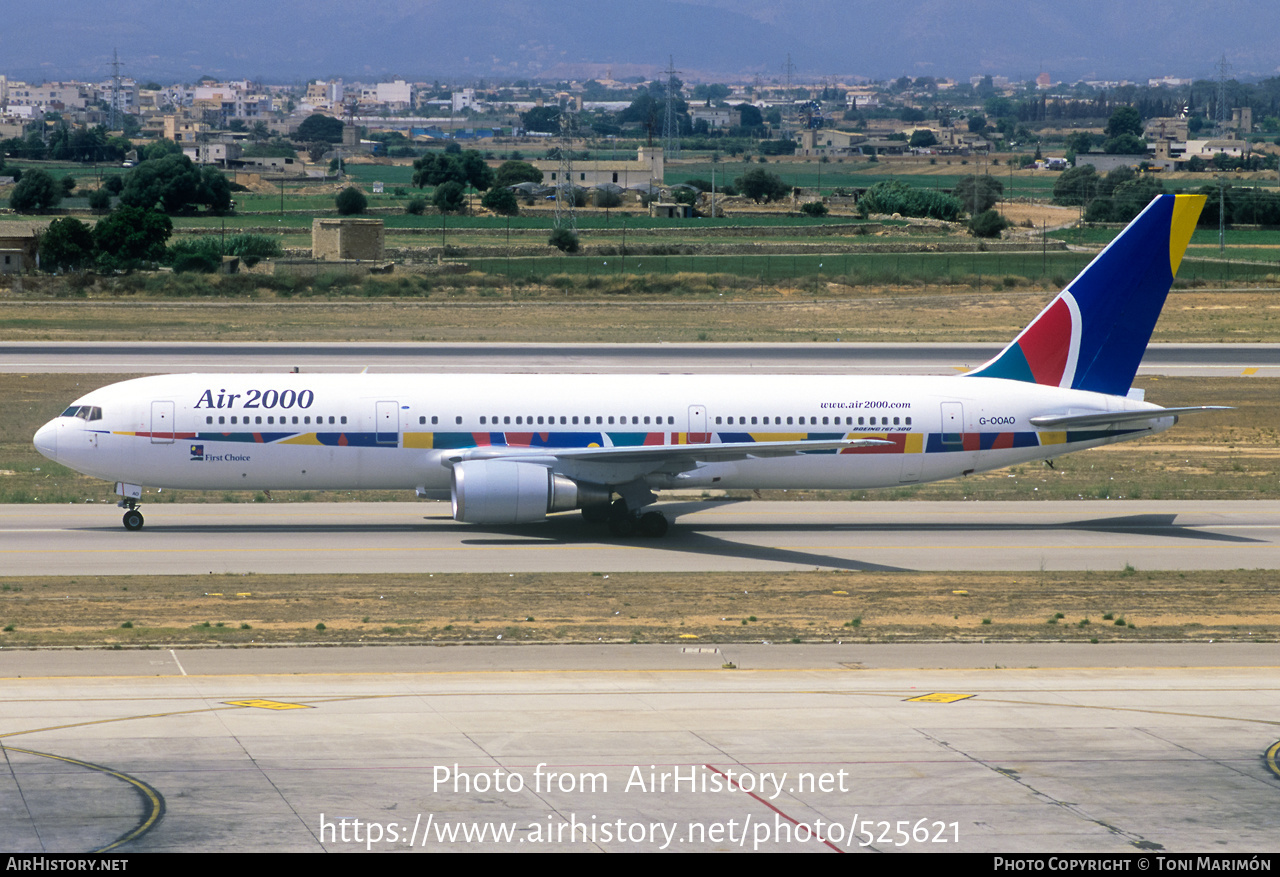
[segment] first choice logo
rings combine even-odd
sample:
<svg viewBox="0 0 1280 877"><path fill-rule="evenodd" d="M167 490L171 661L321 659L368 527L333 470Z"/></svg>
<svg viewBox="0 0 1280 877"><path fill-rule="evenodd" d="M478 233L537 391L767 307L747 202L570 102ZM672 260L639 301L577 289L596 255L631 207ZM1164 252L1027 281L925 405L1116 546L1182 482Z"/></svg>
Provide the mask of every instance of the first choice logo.
<svg viewBox="0 0 1280 877"><path fill-rule="evenodd" d="M292 389L279 390L273 389L249 389L244 393L229 393L224 389L220 389L216 394L210 389L206 389L192 408L197 409L229 409L237 406L246 409L271 409L278 408L287 409L295 407L307 409L313 404L315 396L313 390L307 389L299 391ZM242 402L236 403L239 398Z"/></svg>

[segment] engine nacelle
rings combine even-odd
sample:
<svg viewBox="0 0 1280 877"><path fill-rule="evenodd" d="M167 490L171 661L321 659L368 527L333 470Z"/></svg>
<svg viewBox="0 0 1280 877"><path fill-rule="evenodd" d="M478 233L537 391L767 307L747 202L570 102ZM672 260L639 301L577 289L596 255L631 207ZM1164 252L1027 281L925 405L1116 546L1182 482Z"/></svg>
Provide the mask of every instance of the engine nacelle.
<svg viewBox="0 0 1280 877"><path fill-rule="evenodd" d="M566 477L554 474L544 465L506 460L477 460L459 463L453 467L451 492L454 519L462 522L485 524L507 524L543 521L549 512L566 511L589 505L608 504L610 494L607 488L591 485L581 485Z"/></svg>

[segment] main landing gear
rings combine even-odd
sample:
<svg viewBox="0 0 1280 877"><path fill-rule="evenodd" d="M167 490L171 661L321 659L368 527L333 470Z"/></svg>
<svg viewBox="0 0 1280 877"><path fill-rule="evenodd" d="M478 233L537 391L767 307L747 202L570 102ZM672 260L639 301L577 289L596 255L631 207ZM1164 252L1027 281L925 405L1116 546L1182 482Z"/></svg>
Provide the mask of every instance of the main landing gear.
<svg viewBox="0 0 1280 877"><path fill-rule="evenodd" d="M123 524L126 530L135 531L142 529L144 522L143 515L138 511L136 501L130 499L119 502L118 506L127 508L123 516Z"/></svg>
<svg viewBox="0 0 1280 877"><path fill-rule="evenodd" d="M611 533L615 536L626 538L636 535L654 538L665 536L669 528L669 523L665 515L657 511L642 512L630 510L625 500L617 499L609 506L596 506L583 509L583 518L589 522L607 524Z"/></svg>

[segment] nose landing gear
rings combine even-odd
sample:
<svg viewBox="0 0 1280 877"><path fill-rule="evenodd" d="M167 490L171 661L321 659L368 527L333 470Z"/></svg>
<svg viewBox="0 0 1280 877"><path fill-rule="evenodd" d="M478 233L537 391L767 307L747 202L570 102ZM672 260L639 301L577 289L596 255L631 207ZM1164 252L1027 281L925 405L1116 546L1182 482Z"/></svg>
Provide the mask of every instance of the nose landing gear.
<svg viewBox="0 0 1280 877"><path fill-rule="evenodd" d="M135 507L131 507L123 514L123 524L126 530L133 531L139 530L143 527L144 521L143 515Z"/></svg>
<svg viewBox="0 0 1280 877"><path fill-rule="evenodd" d="M140 485L129 484L121 482L116 482L116 493L123 497L116 506L127 509L123 516L123 525L127 531L136 531L142 529L144 522L144 518L138 510L138 500L143 492Z"/></svg>

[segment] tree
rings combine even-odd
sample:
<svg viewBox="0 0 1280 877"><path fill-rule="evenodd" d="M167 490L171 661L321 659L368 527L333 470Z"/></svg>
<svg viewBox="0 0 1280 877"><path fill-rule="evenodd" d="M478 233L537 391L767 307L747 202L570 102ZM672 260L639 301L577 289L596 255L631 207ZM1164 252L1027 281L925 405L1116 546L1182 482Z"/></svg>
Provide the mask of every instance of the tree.
<svg viewBox="0 0 1280 877"><path fill-rule="evenodd" d="M988 175L970 175L961 178L952 193L957 197L968 211L974 216L990 209L999 201L1003 193L1003 185L996 177Z"/></svg>
<svg viewBox="0 0 1280 877"><path fill-rule="evenodd" d="M748 172L733 182L736 188L757 203L775 201L784 198L790 191L786 184L776 175L762 169L755 169Z"/></svg>
<svg viewBox="0 0 1280 877"><path fill-rule="evenodd" d="M744 103L738 106L740 117L740 127L747 129L760 129L764 127L764 118L760 109L750 104Z"/></svg>
<svg viewBox="0 0 1280 877"><path fill-rule="evenodd" d="M537 184L541 184L543 180L543 173L531 164L517 160L510 160L503 163L496 171L493 185L497 187L505 187L524 182L531 182Z"/></svg>
<svg viewBox="0 0 1280 877"><path fill-rule="evenodd" d="M94 243L99 254L99 263L108 268L130 268L142 262L160 262L164 257L166 243L172 232L172 224L168 216L158 211L125 205L118 208L110 214L98 221L93 230Z"/></svg>
<svg viewBox="0 0 1280 877"><path fill-rule="evenodd" d="M407 213L414 215L422 215L425 211L427 203L423 197L414 197L408 201L405 208Z"/></svg>
<svg viewBox="0 0 1280 877"><path fill-rule="evenodd" d="M1128 133L1124 133L1107 140L1104 145L1104 152L1111 154L1134 155L1145 155L1147 151L1147 143L1138 136Z"/></svg>
<svg viewBox="0 0 1280 877"><path fill-rule="evenodd" d="M93 234L89 227L75 218L65 217L53 221L39 240L39 256L41 269L52 273L61 270L78 270L93 262L95 248Z"/></svg>
<svg viewBox="0 0 1280 877"><path fill-rule="evenodd" d="M969 223L969 233L975 237L992 238L999 237L1002 231L1011 224L994 209L988 209L973 216Z"/></svg>
<svg viewBox="0 0 1280 877"><path fill-rule="evenodd" d="M438 152L427 154L414 161L413 185L420 187L438 186L451 181L463 186L470 185L481 191L487 190L494 184L495 176L480 153L474 150L469 150L458 153Z"/></svg>
<svg viewBox="0 0 1280 877"><path fill-rule="evenodd" d="M462 184L453 180L449 180L438 186L433 197L433 204L443 213L459 212L463 207L465 202L465 191Z"/></svg>
<svg viewBox="0 0 1280 877"><path fill-rule="evenodd" d="M1143 128L1141 116L1136 108L1129 106L1122 106L1116 108L1111 115L1105 128L1105 134L1107 138L1115 138L1127 134L1137 137L1142 137Z"/></svg>
<svg viewBox="0 0 1280 877"><path fill-rule="evenodd" d="M33 169L23 174L10 195L9 203L11 208L20 213L49 209L57 205L63 197L63 190L55 181L51 174L42 169Z"/></svg>
<svg viewBox="0 0 1280 877"><path fill-rule="evenodd" d="M143 161L127 175L120 196L121 203L127 206L149 209L159 203L164 212L172 215L203 206L216 213L222 213L230 208L230 183L217 168L210 166L198 168L183 154L170 154L160 158Z"/></svg>
<svg viewBox="0 0 1280 877"><path fill-rule="evenodd" d="M829 211L825 204L820 201L812 201L801 205L801 211L808 216L815 217L819 217L827 215Z"/></svg>
<svg viewBox="0 0 1280 877"><path fill-rule="evenodd" d="M361 190L355 187L348 187L339 192L335 199L335 204L340 215L354 215L364 213L367 208L367 198Z"/></svg>
<svg viewBox="0 0 1280 877"><path fill-rule="evenodd" d="M182 148L180 144L175 141L163 138L160 138L143 149L142 158L145 160L153 160L162 158L172 155L182 155Z"/></svg>
<svg viewBox="0 0 1280 877"><path fill-rule="evenodd" d="M315 113L302 122L294 134L293 139L298 142L322 142L330 144L336 144L342 142L344 125L341 120L318 113Z"/></svg>
<svg viewBox="0 0 1280 877"><path fill-rule="evenodd" d="M498 215L511 216L518 215L519 211L518 200L514 192L506 188L495 186L486 193L481 202L482 206Z"/></svg>
<svg viewBox="0 0 1280 877"><path fill-rule="evenodd" d="M938 142L936 137L932 131L928 129L917 129L912 134L909 141L910 148L925 148L937 145Z"/></svg>
<svg viewBox="0 0 1280 877"><path fill-rule="evenodd" d="M1055 182L1053 189L1053 201L1057 204L1069 206L1080 206L1088 203L1097 197L1100 180L1093 165L1082 165L1063 172Z"/></svg>
<svg viewBox="0 0 1280 877"><path fill-rule="evenodd" d="M579 239L573 232L566 228L557 228L551 234L548 241L549 245L554 246L563 252L572 253L576 253L579 249Z"/></svg>
<svg viewBox="0 0 1280 877"><path fill-rule="evenodd" d="M558 107L535 107L521 114L521 126L527 131L555 134L559 132L559 123L560 111Z"/></svg>
<svg viewBox="0 0 1280 877"><path fill-rule="evenodd" d="M110 209L111 199L111 192L104 186L89 192L88 201L90 208L96 211L102 211Z"/></svg>

